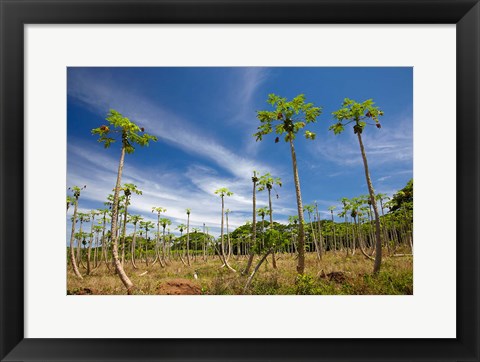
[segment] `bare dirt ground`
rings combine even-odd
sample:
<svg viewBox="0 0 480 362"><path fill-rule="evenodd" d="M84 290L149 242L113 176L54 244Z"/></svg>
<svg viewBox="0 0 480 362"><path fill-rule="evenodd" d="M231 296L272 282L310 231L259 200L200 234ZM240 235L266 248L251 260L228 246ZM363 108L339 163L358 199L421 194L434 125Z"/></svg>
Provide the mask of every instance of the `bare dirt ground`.
<svg viewBox="0 0 480 362"><path fill-rule="evenodd" d="M202 293L200 286L187 279L173 279L161 283L157 291L157 294L166 295L201 295Z"/></svg>

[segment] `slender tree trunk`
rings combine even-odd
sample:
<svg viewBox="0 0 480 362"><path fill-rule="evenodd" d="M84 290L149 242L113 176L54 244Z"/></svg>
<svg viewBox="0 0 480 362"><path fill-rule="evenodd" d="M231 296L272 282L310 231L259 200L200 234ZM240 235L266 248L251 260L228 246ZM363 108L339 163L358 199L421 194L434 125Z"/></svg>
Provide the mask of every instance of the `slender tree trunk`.
<svg viewBox="0 0 480 362"><path fill-rule="evenodd" d="M375 220L375 224L376 234L375 232L376 240L376 244L375 261L374 266L373 273L376 274L380 271L382 256L382 249L379 218L378 209L375 200L375 196L373 187L368 167L368 164L363 143L362 140L361 133L357 131L357 135L359 143L363 161L365 170L365 174L370 196L371 202L374 210Z"/></svg>
<svg viewBox="0 0 480 362"><path fill-rule="evenodd" d="M263 263L267 258L269 254L273 251L273 248L270 248L264 255L257 264L252 273L248 279L245 285L245 286L243 291L244 295L250 285L255 275Z"/></svg>
<svg viewBox="0 0 480 362"><path fill-rule="evenodd" d="M297 207L298 211L299 227L299 231L297 244L298 256L298 262L296 270L298 274L304 274L305 266L305 237L304 226L303 207L301 195L300 184L298 173L296 155L294 146L293 141L290 136L290 143L292 162L296 195Z"/></svg>
<svg viewBox="0 0 480 362"><path fill-rule="evenodd" d="M134 288L133 284L126 274L120 262L118 252L117 222L118 210L118 203L119 193L121 185L121 180L124 163L125 153L125 149L123 145L122 146L121 155L119 164L116 184L113 201L112 220L111 234L112 236L112 252L115 269L122 282L127 289L127 293L130 294L133 292Z"/></svg>
<svg viewBox="0 0 480 362"><path fill-rule="evenodd" d="M203 251L202 249L203 253L203 260L205 261L207 260L206 251L206 240L205 227L205 223L203 223Z"/></svg>
<svg viewBox="0 0 480 362"><path fill-rule="evenodd" d="M83 279L83 278L79 270L76 262L74 245L75 233L75 226L77 214L78 202L78 197L76 197L75 200L74 212L73 216L71 233L70 246L70 257L72 265L73 270L75 274L78 278Z"/></svg>
<svg viewBox="0 0 480 362"><path fill-rule="evenodd" d="M254 175L252 178L253 185L252 198L253 209L252 216L253 220L252 221L252 236L251 243L253 247L254 246L256 242L256 184L258 180L256 176L256 172L254 170ZM249 251L249 256L246 268L245 269L242 274L248 274L252 264L254 256L254 249L255 248L251 247Z"/></svg>
<svg viewBox="0 0 480 362"><path fill-rule="evenodd" d="M95 243L94 258L93 256L94 261L93 262L94 268L97 268L98 266L98 259L97 261L98 255L98 251L97 253L99 246L99 235L97 231L95 239Z"/></svg>
<svg viewBox="0 0 480 362"><path fill-rule="evenodd" d="M105 234L106 226L106 213L104 213L103 221L102 238L102 251L100 261L99 265L100 263L101 265L102 258L108 265L107 261L106 246Z"/></svg>
<svg viewBox="0 0 480 362"><path fill-rule="evenodd" d="M315 250L317 255L317 259L320 260L321 260L321 256L318 243L317 242L316 236L313 223L312 224L310 212L308 212L309 216L309 221L312 233L314 243L315 247Z"/></svg>
<svg viewBox="0 0 480 362"><path fill-rule="evenodd" d="M124 267L125 257L125 246L126 240L125 242L126 236L126 231L127 219L128 211L127 211L129 199L128 196L127 196L125 200L125 204L124 219L122 227L122 255L121 262L122 268Z"/></svg>
<svg viewBox="0 0 480 362"><path fill-rule="evenodd" d="M319 205L315 204L316 213L317 217L318 228L319 238L319 252L320 260L322 260L323 248L323 238L321 228L321 221L320 216L318 210L318 206Z"/></svg>
<svg viewBox="0 0 480 362"><path fill-rule="evenodd" d="M228 211L225 215L226 219L226 227L227 237L228 253L226 257L227 262L228 261L232 254L232 250L231 241L229 233L229 232L228 213Z"/></svg>
<svg viewBox="0 0 480 362"><path fill-rule="evenodd" d="M333 231L333 240L334 248L334 252L336 252L336 229L334 221L333 210L331 212L332 225Z"/></svg>
<svg viewBox="0 0 480 362"><path fill-rule="evenodd" d="M186 239L187 257L187 263L189 267L190 265L189 246L189 221L190 215L188 212L187 217L187 234Z"/></svg>
<svg viewBox="0 0 480 362"><path fill-rule="evenodd" d="M145 262L147 267L149 266L148 257L148 229L146 226L145 231Z"/></svg>
<svg viewBox="0 0 480 362"><path fill-rule="evenodd" d="M385 216L384 212L384 208L382 198L380 198L381 214L382 212L381 226L383 233L383 243L386 245L388 253L390 253L390 245L388 235L388 231Z"/></svg>
<svg viewBox="0 0 480 362"><path fill-rule="evenodd" d="M77 264L80 265L82 261L81 256L81 242L78 242L77 245ZM83 230L82 231L83 224L83 220L81 217L80 222L80 226L79 233L82 234Z"/></svg>
<svg viewBox="0 0 480 362"><path fill-rule="evenodd" d="M91 262L90 264L91 258L91 249L93 241L93 234L94 218L95 218L93 214L92 213L91 228L90 237L88 245L87 254L87 275L89 275L91 270Z"/></svg>
<svg viewBox="0 0 480 362"><path fill-rule="evenodd" d="M163 231L162 244L162 257L164 261L165 264L167 264L166 259L166 250L165 233L165 227L163 227Z"/></svg>
<svg viewBox="0 0 480 362"><path fill-rule="evenodd" d="M134 222L134 229L132 238L131 253L131 262L134 269L138 269L135 262L136 243L136 222Z"/></svg>
<svg viewBox="0 0 480 362"><path fill-rule="evenodd" d="M273 229L273 214L271 196L271 188L267 187L268 193L269 202L270 220L270 229ZM276 261L275 256L275 248L273 248L271 253L272 255L272 267L275 269L277 269Z"/></svg>
<svg viewBox="0 0 480 362"><path fill-rule="evenodd" d="M352 256L356 255L355 254L356 249L355 232L356 219L351 216L351 220L353 218L354 221L352 229Z"/></svg>
<svg viewBox="0 0 480 362"><path fill-rule="evenodd" d="M349 255L349 231L347 217L346 213L344 218L345 222L345 239L346 257L350 256Z"/></svg>
<svg viewBox="0 0 480 362"><path fill-rule="evenodd" d="M221 219L221 252L224 259L225 259L225 255L224 240L224 232L223 234L224 226L224 197L222 194L221 199L221 214L222 212Z"/></svg>

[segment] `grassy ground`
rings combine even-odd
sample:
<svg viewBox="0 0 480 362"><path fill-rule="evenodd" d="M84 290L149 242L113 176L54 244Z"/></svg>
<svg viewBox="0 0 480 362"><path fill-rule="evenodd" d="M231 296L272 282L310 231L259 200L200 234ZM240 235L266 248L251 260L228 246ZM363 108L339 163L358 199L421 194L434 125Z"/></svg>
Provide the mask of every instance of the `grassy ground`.
<svg viewBox="0 0 480 362"><path fill-rule="evenodd" d="M278 255L277 269L273 269L270 256L267 264L263 264L246 294L263 295L310 294L335 295L339 294L346 295L404 295L413 294L413 256L391 257L384 256L380 273L376 276L372 276L373 261L367 259L359 252L347 258L344 252L328 252L321 262L317 262L315 253L308 253L306 257L306 267L304 276L298 276L295 269L297 261L290 254ZM125 263L125 271L136 287L136 294L152 295L161 294L188 294L229 295L242 294L247 277L240 274L248 260L244 257L237 259L233 255L229 263L238 273L234 273L225 268L221 268L218 257L210 257L206 263L199 257L188 267L184 266L181 261L172 260L164 269L158 264L147 267L142 263L137 263L138 269L133 269L130 263ZM67 294L125 294L126 290L118 277L103 265L88 276L85 275L85 269L80 269L85 278L80 281L68 267ZM195 271L199 279L193 279Z"/></svg>

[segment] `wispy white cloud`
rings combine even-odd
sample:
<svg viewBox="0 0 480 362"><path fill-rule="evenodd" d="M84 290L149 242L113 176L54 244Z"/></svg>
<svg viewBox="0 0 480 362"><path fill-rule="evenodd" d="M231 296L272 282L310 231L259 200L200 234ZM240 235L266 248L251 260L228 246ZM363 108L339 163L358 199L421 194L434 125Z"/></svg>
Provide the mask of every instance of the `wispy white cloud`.
<svg viewBox="0 0 480 362"><path fill-rule="evenodd" d="M221 187L227 187L235 194L230 197L225 198L225 207L232 211L229 218L229 224L233 228L243 225L245 221L251 219L251 179L246 182L244 178L221 176L213 169L204 165L198 164L191 165L181 177L165 177L151 178L127 161L122 178L122 183L134 183L139 189L143 191L143 195L132 195L132 200L129 209L130 213L142 215L145 219L156 223L156 216L151 212L152 206L160 206L167 209L165 216L170 218L175 225L186 222L186 208L191 208L190 227L203 227L203 223L210 227L211 234L218 236L220 232L221 210L220 196L214 194L215 190ZM102 154L90 149L81 141L77 140L68 145L71 156L67 181L68 185L87 185L87 189L82 194L80 204L91 204L98 208L102 207L108 194L111 194L116 181L118 160L112 155ZM296 210L289 208L287 200L274 201L276 215L293 214ZM257 207L267 206L266 194L257 195ZM127 229L131 232L132 226Z"/></svg>
<svg viewBox="0 0 480 362"><path fill-rule="evenodd" d="M387 164L405 164L413 162L413 144L412 135L413 131L411 119L405 118L391 121L396 126L389 126L389 121L384 121L381 129L368 127L362 135L362 139L364 144L369 166L377 166ZM341 166L358 166L363 165L357 137L348 126L343 134L335 136L330 132L327 137L322 138L322 142L318 143L314 152L320 157Z"/></svg>
<svg viewBox="0 0 480 362"><path fill-rule="evenodd" d="M178 116L161 105L154 104L126 90L107 77L93 79L90 73L79 71L70 74L68 86L68 95L87 105L92 110L104 117L106 110L113 108L118 110L132 118L146 128L148 132L158 137L161 141L166 142L188 153L203 157L215 163L236 177L248 178L253 169L264 168L272 169L261 162L241 156L236 152L232 151L210 136L206 136L198 125L198 120L187 120ZM247 97L253 90L255 81L251 80L243 91Z"/></svg>
<svg viewBox="0 0 480 362"><path fill-rule="evenodd" d="M256 115L255 100L259 96L262 100L266 95L258 95L259 87L268 79L269 71L267 68L255 67L243 67L237 69L235 78L231 85L229 92L229 105L231 116L227 118L231 123L240 126L244 129L242 136L244 140L243 143L246 154L251 155L256 155L261 145L257 142L252 142L253 134L257 128L258 122Z"/></svg>

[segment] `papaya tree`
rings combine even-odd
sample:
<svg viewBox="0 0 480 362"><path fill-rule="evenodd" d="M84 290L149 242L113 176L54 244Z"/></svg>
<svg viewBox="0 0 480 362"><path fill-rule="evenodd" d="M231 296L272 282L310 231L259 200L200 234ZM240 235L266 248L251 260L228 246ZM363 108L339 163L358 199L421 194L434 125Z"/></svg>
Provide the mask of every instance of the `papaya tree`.
<svg viewBox="0 0 480 362"><path fill-rule="evenodd" d="M79 233L83 235L83 223L88 222L90 219L90 215L86 213L83 213L79 212L78 215L78 219L80 223L80 226ZM83 267L86 267L83 265L83 261L81 257L81 244L79 243L77 243L77 262L80 266L82 264Z"/></svg>
<svg viewBox="0 0 480 362"><path fill-rule="evenodd" d="M351 99L345 98L341 108L332 113L336 123L329 127L336 135L342 133L347 125L352 124L354 133L357 137L363 162L366 180L370 198L375 217L375 258L373 272L375 275L380 271L382 256L382 246L379 215L376 201L374 188L372 182L369 170L367 158L362 138L362 134L367 125L373 125L380 130L381 126L378 117L383 116L383 112L376 106L372 99L368 99L361 104Z"/></svg>
<svg viewBox="0 0 480 362"><path fill-rule="evenodd" d="M226 257L227 261L228 261L232 254L232 247L229 230L229 223L228 218L231 211L227 208L225 211L226 225L227 241L228 253L226 253Z"/></svg>
<svg viewBox="0 0 480 362"><path fill-rule="evenodd" d="M187 218L187 222L186 229L187 227L186 244L186 251L187 263L189 267L190 265L190 261L189 252L190 254L189 247L189 242L190 234L189 230L190 226L190 217L191 209L187 208L186 210Z"/></svg>
<svg viewBox="0 0 480 362"><path fill-rule="evenodd" d="M161 218L160 217L159 222L163 229L162 248L162 255L165 262L166 256L166 246L165 231L166 227L172 224L171 220L167 218Z"/></svg>
<svg viewBox="0 0 480 362"><path fill-rule="evenodd" d="M252 224L252 233L251 242L254 246L256 242L256 194L257 184L259 180L257 176L255 169L253 172L252 180L253 184L252 199L253 206L252 219L253 219ZM250 248L248 261L247 264L246 268L243 270L242 274L248 274L252 264L254 256L254 248Z"/></svg>
<svg viewBox="0 0 480 362"><path fill-rule="evenodd" d="M122 186L120 190L123 191L124 201L123 203L124 207L123 213L124 217L123 221L121 237L122 247L122 251L121 264L123 269L125 258L125 245L126 231L128 211L128 207L130 204L132 194L142 195L142 191L137 188L137 186L131 183L127 183Z"/></svg>
<svg viewBox="0 0 480 362"><path fill-rule="evenodd" d="M98 224L94 226L93 231L95 235L95 247L93 261L94 261L93 264L95 268L98 266L98 258L99 238L99 234L102 232L103 228L100 221L99 222Z"/></svg>
<svg viewBox="0 0 480 362"><path fill-rule="evenodd" d="M304 209L308 214L309 222L313 239L316 251L317 256L317 260L321 260L322 258L321 252L317 240L314 225L313 225L311 216L314 211L316 210L316 206L314 205L304 205Z"/></svg>
<svg viewBox="0 0 480 362"><path fill-rule="evenodd" d="M327 209L330 211L331 215L332 224L333 232L333 246L335 252L337 247L336 236L336 230L335 225L333 212L336 208L336 206L331 206Z"/></svg>
<svg viewBox="0 0 480 362"><path fill-rule="evenodd" d="M179 243L181 243L178 248L182 247L182 253L178 253L178 254L180 257L180 259L185 266L189 266L188 265L184 260L182 256L185 252L185 249L183 241L183 232L186 228L186 225L184 224L180 224L178 225L177 225L176 229L180 231L180 238L178 238ZM179 248L178 251L180 251Z"/></svg>
<svg viewBox="0 0 480 362"><path fill-rule="evenodd" d="M118 254L117 219L118 215L118 202L121 185L121 181L126 153L131 154L135 151L135 145L144 146L148 146L150 141L157 141L157 137L144 133L144 129L140 127L132 121L115 110L111 109L107 116L106 120L110 125L103 125L92 130L92 134L100 136L98 141L104 144L105 148L109 148L113 142L120 138L121 144L121 149L116 183L114 191L113 202L111 231L112 239L112 253L116 272L125 286L129 295L134 291L134 285L126 274L120 262Z"/></svg>
<svg viewBox="0 0 480 362"><path fill-rule="evenodd" d="M157 213L157 233L155 250L157 255L155 261L154 259L154 263L156 262L158 255L159 240L160 230L160 219L161 213L163 213L167 211L165 208L159 207L152 207L152 213ZM162 261L160 261L160 264L162 264Z"/></svg>
<svg viewBox="0 0 480 362"><path fill-rule="evenodd" d="M135 263L136 247L136 242L137 228L137 224L143 220L143 217L139 215L132 215L130 218L129 222L133 224L134 228L132 237L131 252L131 260L132 266L136 269L137 269L136 262Z"/></svg>
<svg viewBox="0 0 480 362"><path fill-rule="evenodd" d="M234 269L229 265L225 255L224 238L224 211L225 209L224 204L224 200L225 196L231 196L234 194L229 189L224 187L218 189L214 192L215 194L220 196L221 198L221 250L221 254L223 261L224 265L228 267L231 271L236 272L236 270Z"/></svg>
<svg viewBox="0 0 480 362"><path fill-rule="evenodd" d="M148 268L148 245L150 240L148 236L148 231L154 228L155 225L150 221L140 221L140 229L146 230L145 231L145 240L144 238L145 246L145 259L146 265Z"/></svg>
<svg viewBox="0 0 480 362"><path fill-rule="evenodd" d="M305 102L305 96L301 94L297 96L290 101L275 94L269 94L267 102L275 109L270 111L265 110L257 112L257 117L261 123L254 135L257 141L261 141L264 136L274 132L278 135L275 140L277 144L279 141L279 137L283 136L285 142L289 143L292 161L293 173L299 222L298 248L298 255L297 274L304 274L305 266L305 235L303 209L300 185L294 141L298 133L304 129L309 123L314 123L321 112L321 108ZM314 140L317 134L305 129L304 135L307 139Z"/></svg>
<svg viewBox="0 0 480 362"><path fill-rule="evenodd" d="M91 250L93 241L94 231L94 226L95 218L98 214L98 210L91 210L90 212L91 228L89 235L88 249L87 254L87 275L89 275L91 270Z"/></svg>
<svg viewBox="0 0 480 362"><path fill-rule="evenodd" d="M266 189L268 192L269 208L270 224L270 228L273 228L273 212L272 207L271 192L275 185L281 187L282 185L281 179L278 177L274 177L269 173L265 173L267 174L261 176L259 180L259 186L258 191L262 191ZM272 252L272 265L274 269L276 269L275 248ZM276 197L278 198L278 193L276 193Z"/></svg>
<svg viewBox="0 0 480 362"><path fill-rule="evenodd" d="M106 248L106 240L105 235L106 229L107 217L106 217L109 212L109 209L97 209L98 214L103 216L102 217L102 235L101 239L102 247L100 258L100 265L102 259L106 260L106 253L107 255Z"/></svg>
<svg viewBox="0 0 480 362"><path fill-rule="evenodd" d="M73 270L75 274L78 278L83 279L83 278L78 268L75 256L74 246L75 234L75 225L77 221L78 201L82 190L86 189L86 185L82 187L76 186L70 187L68 188L73 194L74 214L73 212L72 223L70 243L70 257L72 265ZM67 211L68 209L68 200L67 198ZM72 199L69 200L72 202Z"/></svg>
<svg viewBox="0 0 480 362"><path fill-rule="evenodd" d="M259 248L259 250L263 249L265 244L265 216L269 214L270 212L270 210L266 207L262 207L264 208L258 208L257 211L257 216L259 216L262 218L262 222L261 226L262 230L261 231L262 235L262 239L261 248Z"/></svg>

